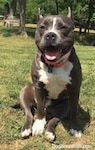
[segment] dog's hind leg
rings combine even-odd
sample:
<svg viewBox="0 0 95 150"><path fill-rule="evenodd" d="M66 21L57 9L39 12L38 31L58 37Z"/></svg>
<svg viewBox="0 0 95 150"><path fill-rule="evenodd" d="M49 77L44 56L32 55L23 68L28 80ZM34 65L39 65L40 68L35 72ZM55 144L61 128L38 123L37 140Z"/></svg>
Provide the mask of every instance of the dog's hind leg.
<svg viewBox="0 0 95 150"><path fill-rule="evenodd" d="M53 117L55 118L50 119L47 125L47 128L45 133L46 139L50 141L50 142L54 141L56 136L55 135L55 128L59 121L60 121L59 118Z"/></svg>
<svg viewBox="0 0 95 150"><path fill-rule="evenodd" d="M21 90L20 95L20 103L21 107L24 111L26 116L26 122L22 129L21 134L22 137L25 138L27 138L30 134L31 136L32 131L33 117L33 112L30 110L36 107L36 105L34 99L34 88L32 84L28 86L26 86Z"/></svg>

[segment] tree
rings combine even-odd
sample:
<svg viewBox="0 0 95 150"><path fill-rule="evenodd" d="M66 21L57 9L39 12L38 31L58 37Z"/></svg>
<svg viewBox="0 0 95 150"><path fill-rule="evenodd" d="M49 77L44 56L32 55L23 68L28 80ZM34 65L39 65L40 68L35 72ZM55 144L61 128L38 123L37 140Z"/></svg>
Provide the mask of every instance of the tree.
<svg viewBox="0 0 95 150"><path fill-rule="evenodd" d="M89 33L89 27L90 21L93 15L95 7L95 3L94 5L95 2L92 0L88 0L88 9L87 10L88 14L87 12L88 16L87 21L85 27L84 33L86 33L87 28Z"/></svg>
<svg viewBox="0 0 95 150"><path fill-rule="evenodd" d="M7 17L12 18L14 17L16 11L17 1L19 0L13 0L10 2L10 6L8 2L5 3L4 8L4 17L7 18Z"/></svg>
<svg viewBox="0 0 95 150"><path fill-rule="evenodd" d="M20 27L18 33L19 34L27 36L27 34L25 30L25 16L26 4L26 0L18 0L19 4L20 12Z"/></svg>
<svg viewBox="0 0 95 150"><path fill-rule="evenodd" d="M12 0L10 10L10 15L15 16L17 3L18 0Z"/></svg>
<svg viewBox="0 0 95 150"><path fill-rule="evenodd" d="M67 8L70 7L72 11L73 15L74 23L75 21L75 26L79 27L80 34L82 32L82 28L86 29L83 31L86 33L88 29L89 31L89 26L94 29L95 29L95 0L84 0L86 1L78 0L67 0L69 1L63 0L48 0L46 4L46 1L44 0L25 0L8 0L8 2L10 5L10 9L11 9L14 11L10 14L16 15L20 14L20 25L19 32L17 33L25 34L25 20L28 23L37 23L37 14L38 8L41 8L41 14L42 12L43 16L53 14L51 15L60 14L67 15ZM6 1L7 0L0 0L0 14L3 15L4 9L4 5ZM17 2L19 5L19 9L16 9L16 6ZM17 13L17 10L21 10L19 11ZM16 10L16 14L15 11L15 9ZM8 8L7 11L8 13ZM26 18L26 20L24 19Z"/></svg>
<svg viewBox="0 0 95 150"><path fill-rule="evenodd" d="M27 34L25 30L25 16L26 4L26 0L12 0L10 3L10 9L9 11L8 3L6 3L5 8L8 8L6 10L8 14L7 15L8 19L15 19L13 20L17 19L15 17L16 10L17 2L19 3L19 8L20 12L19 10L20 14L20 22L19 31L16 33L19 34L27 36Z"/></svg>
<svg viewBox="0 0 95 150"><path fill-rule="evenodd" d="M7 1L4 6L4 19L6 19L7 18L9 13L10 13L10 9L9 4Z"/></svg>
<svg viewBox="0 0 95 150"><path fill-rule="evenodd" d="M58 4L58 0L55 0L56 8L57 15L59 14L59 10L58 7L59 9Z"/></svg>

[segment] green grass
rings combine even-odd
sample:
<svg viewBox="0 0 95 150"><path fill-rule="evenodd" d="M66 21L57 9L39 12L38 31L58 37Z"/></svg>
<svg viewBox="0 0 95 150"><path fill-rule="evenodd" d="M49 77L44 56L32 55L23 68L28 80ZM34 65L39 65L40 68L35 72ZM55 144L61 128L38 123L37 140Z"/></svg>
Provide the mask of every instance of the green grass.
<svg viewBox="0 0 95 150"><path fill-rule="evenodd" d="M28 32L30 36L27 38L18 36L14 34L15 29L6 29L1 27L0 30L0 150L32 150L30 149L37 150L53 150L54 148L53 149L52 143L50 143L46 140L44 134L40 137L30 137L29 139L23 140L21 138L20 134L21 128L23 125L25 121L25 117L23 111L13 109L12 106L18 102L19 94L20 91L23 86L30 83L31 81L30 73L31 65L36 49L35 43L33 38L34 36L34 30L27 29L27 33ZM95 71L95 64L94 66L95 60L95 47L80 45L77 40L75 45L76 51L80 59L82 66L83 76L83 80L81 89L80 100L80 106L81 104L79 119L80 117L80 123L83 127L84 133L81 139L78 139L69 135L69 133L63 128L61 124L58 125L56 129L57 138L55 142L53 144L58 145L71 145L71 144L83 146L87 145L91 145L93 148L95 145ZM75 148L75 150L79 149ZM90 120L90 125L89 123Z"/></svg>

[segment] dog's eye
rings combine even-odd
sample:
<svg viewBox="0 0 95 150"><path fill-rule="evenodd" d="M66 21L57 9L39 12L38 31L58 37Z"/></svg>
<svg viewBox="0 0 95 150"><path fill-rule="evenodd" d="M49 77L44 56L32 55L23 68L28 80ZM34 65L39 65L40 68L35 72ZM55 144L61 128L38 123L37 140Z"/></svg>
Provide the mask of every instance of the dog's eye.
<svg viewBox="0 0 95 150"><path fill-rule="evenodd" d="M62 24L61 29L67 29L67 26L63 25Z"/></svg>
<svg viewBox="0 0 95 150"><path fill-rule="evenodd" d="M44 25L40 25L40 29L43 29L41 30L45 29L45 26Z"/></svg>

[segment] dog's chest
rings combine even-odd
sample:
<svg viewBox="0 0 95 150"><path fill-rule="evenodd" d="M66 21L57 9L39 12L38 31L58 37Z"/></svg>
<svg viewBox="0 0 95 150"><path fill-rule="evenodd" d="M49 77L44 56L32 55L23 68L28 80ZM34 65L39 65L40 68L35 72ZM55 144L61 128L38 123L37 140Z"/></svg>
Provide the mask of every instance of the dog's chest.
<svg viewBox="0 0 95 150"><path fill-rule="evenodd" d="M51 99L57 99L59 94L64 90L66 89L66 86L68 83L71 84L71 79L70 74L73 67L72 63L68 61L65 65L63 68L63 66L61 67L53 67L53 69L52 73L49 73L48 70L47 66L44 63L40 62L40 67L41 69L39 71L39 77L40 75L39 81L43 82L45 85L46 90L50 93L48 93L48 98Z"/></svg>

